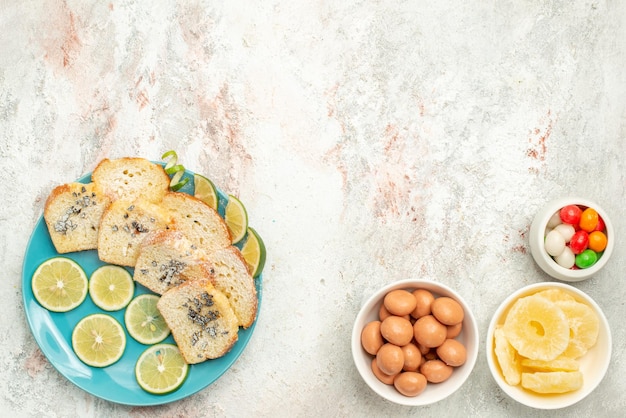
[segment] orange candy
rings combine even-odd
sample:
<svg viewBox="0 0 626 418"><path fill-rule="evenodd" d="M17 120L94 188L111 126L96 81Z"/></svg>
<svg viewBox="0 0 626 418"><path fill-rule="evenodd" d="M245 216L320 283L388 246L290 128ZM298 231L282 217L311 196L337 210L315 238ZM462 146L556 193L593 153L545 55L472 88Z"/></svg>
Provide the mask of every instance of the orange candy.
<svg viewBox="0 0 626 418"><path fill-rule="evenodd" d="M592 208L586 208L582 213L580 218L579 225L581 229L587 232L593 231L596 227L598 223L598 215L597 211Z"/></svg>
<svg viewBox="0 0 626 418"><path fill-rule="evenodd" d="M589 234L588 248L596 252L602 252L606 248L607 242L607 237L603 232L599 231L594 231Z"/></svg>

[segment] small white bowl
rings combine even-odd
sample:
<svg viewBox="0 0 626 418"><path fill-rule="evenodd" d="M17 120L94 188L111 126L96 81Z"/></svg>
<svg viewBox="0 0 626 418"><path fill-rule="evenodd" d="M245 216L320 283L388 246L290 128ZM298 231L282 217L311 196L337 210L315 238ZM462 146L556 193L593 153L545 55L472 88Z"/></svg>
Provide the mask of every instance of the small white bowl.
<svg viewBox="0 0 626 418"><path fill-rule="evenodd" d="M529 236L529 242L531 253L535 261L543 271L552 277L562 281L573 282L581 281L593 276L605 266L612 254L615 242L615 232L611 220L606 212L597 203L582 198L570 197L566 197L551 201L542 208L536 215L531 225ZM586 207L590 207L596 210L603 220L606 226L607 246L595 264L588 268L584 269L568 269L561 266L546 252L544 245L545 232L548 222L553 215L562 208L571 204Z"/></svg>
<svg viewBox="0 0 626 418"><path fill-rule="evenodd" d="M498 385L509 397L522 404L533 408L547 410L564 408L579 402L592 392L600 383L607 372L611 357L612 347L612 339L609 324L601 309L593 299L580 290L568 284L556 282L531 284L518 290L505 299L496 311L489 324L486 342L486 353L488 365L492 375ZM548 395L535 393L524 389L520 386L512 386L506 383L494 352L494 330L498 324L503 324L509 309L516 300L522 297L530 295L542 290L555 288L567 291L579 302L583 302L590 306L598 316L600 327L596 344L583 356L579 358L580 370L583 374L583 387L577 391L561 394Z"/></svg>
<svg viewBox="0 0 626 418"><path fill-rule="evenodd" d="M476 320L469 306L458 293L443 284L426 280L402 280L385 286L373 294L363 305L357 316L353 327L351 344L353 358L357 369L363 379L372 390L382 397L397 404L412 406L421 406L431 404L442 400L450 395L460 388L471 374L477 358L479 347L479 335ZM378 319L378 313L384 297L388 292L398 289L414 290L419 288L429 290L435 297L446 296L453 298L461 305L464 311L464 317L462 331L456 339L463 343L467 352L466 362L455 369L450 377L442 383L428 383L425 390L415 397L408 397L399 393L393 385L387 385L381 382L373 373L371 369L371 362L374 357L365 351L361 344L361 333L365 325L370 322Z"/></svg>

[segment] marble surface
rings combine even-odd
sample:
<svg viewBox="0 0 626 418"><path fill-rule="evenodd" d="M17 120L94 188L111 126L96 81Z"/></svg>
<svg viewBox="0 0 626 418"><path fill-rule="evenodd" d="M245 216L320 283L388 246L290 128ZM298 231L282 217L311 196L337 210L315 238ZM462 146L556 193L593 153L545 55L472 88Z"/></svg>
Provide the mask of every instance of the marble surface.
<svg viewBox="0 0 626 418"><path fill-rule="evenodd" d="M4 354L0 360L0 411L6 416L95 417L375 416L494 417L620 416L626 409L625 258L626 140L626 3L614 1L358 1L106 1L1 1L0 6L0 146L6 204L0 208L0 259L7 287L0 294L0 338ZM51 188L90 172L103 157L138 156L156 160L168 149L176 149L186 167L211 177L221 190L240 196L268 249L262 310L250 345L232 368L210 387L184 400L158 407L129 407L101 401L68 382L42 355L27 324L22 299L22 261L31 232ZM474 371L462 389L444 401L420 409L394 405L376 396L361 380L350 357L351 325L362 301L377 287L403 278L422 277L453 286L472 306L482 337L499 302L522 285L549 280L531 260L527 237L533 214L548 200L572 193L599 202L612 217L618 241L608 267L593 278L575 285L598 301L613 328L613 355L608 373L596 391L576 405L560 411L538 411L513 402L496 385L487 368L483 340Z"/></svg>

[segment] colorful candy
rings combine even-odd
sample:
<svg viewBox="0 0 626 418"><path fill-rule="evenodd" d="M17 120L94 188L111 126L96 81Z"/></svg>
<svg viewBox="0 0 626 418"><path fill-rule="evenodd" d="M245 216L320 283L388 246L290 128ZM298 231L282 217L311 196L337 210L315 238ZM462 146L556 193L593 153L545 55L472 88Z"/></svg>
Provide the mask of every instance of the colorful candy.
<svg viewBox="0 0 626 418"><path fill-rule="evenodd" d="M567 269L585 269L594 265L601 256L607 245L606 225L602 218L595 209L576 205L567 205L555 213L548 222L544 244L545 251L561 266Z"/></svg>
<svg viewBox="0 0 626 418"><path fill-rule="evenodd" d="M572 250L574 254L579 254L583 252L587 248L589 239L586 231L582 230L578 230L572 237L570 241L569 245Z"/></svg>
<svg viewBox="0 0 626 418"><path fill-rule="evenodd" d="M586 208L581 214L579 222L579 227L583 230L587 232L591 232L596 228L598 221L598 213L592 208Z"/></svg>
<svg viewBox="0 0 626 418"><path fill-rule="evenodd" d="M592 250L596 252L602 252L606 248L607 242L607 238L603 231L594 231L589 234L589 238L588 247Z"/></svg>
<svg viewBox="0 0 626 418"><path fill-rule="evenodd" d="M560 210L560 217L562 222L567 224L574 225L578 225L582 212L582 210L576 205L567 205Z"/></svg>
<svg viewBox="0 0 626 418"><path fill-rule="evenodd" d="M575 261L576 266L583 269L590 267L596 262L598 257L595 251L587 249L582 252L576 256Z"/></svg>

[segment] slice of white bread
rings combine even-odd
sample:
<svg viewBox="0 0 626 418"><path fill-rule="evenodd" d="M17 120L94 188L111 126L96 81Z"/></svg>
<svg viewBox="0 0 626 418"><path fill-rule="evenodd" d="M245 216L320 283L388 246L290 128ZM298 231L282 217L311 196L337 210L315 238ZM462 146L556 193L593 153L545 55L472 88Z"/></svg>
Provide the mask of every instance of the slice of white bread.
<svg viewBox="0 0 626 418"><path fill-rule="evenodd" d="M159 205L169 213L170 217L176 220L176 225L172 228L181 232L200 250L207 252L226 247L231 245L231 236L225 222L217 212L205 203L198 199L188 194L179 192L170 192L165 195Z"/></svg>
<svg viewBox="0 0 626 418"><path fill-rule="evenodd" d="M141 243L148 233L155 231L167 229L169 225L173 225L171 218L157 205L140 198L134 201L118 200L113 201L103 213L100 223L97 246L99 259L105 262L125 266L134 267L139 253Z"/></svg>
<svg viewBox="0 0 626 418"><path fill-rule="evenodd" d="M119 199L132 201L138 198L142 198L152 202L159 202L169 190L170 179L161 165L152 162L146 159L133 157L125 157L117 159L103 159L92 172L92 180L113 200Z"/></svg>
<svg viewBox="0 0 626 418"><path fill-rule="evenodd" d="M188 281L164 293L156 305L171 331L174 339L186 363L194 364L221 357L231 349L238 339L238 327L237 320L226 297L212 285L209 279L202 279Z"/></svg>
<svg viewBox="0 0 626 418"><path fill-rule="evenodd" d="M44 217L53 245L58 253L67 253L77 251L96 249L100 219L105 209L110 203L110 199L93 183L85 184L74 182L55 187L47 198L44 209Z"/></svg>
<svg viewBox="0 0 626 418"><path fill-rule="evenodd" d="M256 317L258 300L254 281L238 248L231 245L208 253L200 250L188 240L180 231L166 230L150 234L144 240L141 245L134 272L134 280L156 293L161 294L174 287L188 280L197 280L207 278L227 297L238 320L238 324L246 328L252 325Z"/></svg>
<svg viewBox="0 0 626 418"><path fill-rule="evenodd" d="M211 280L215 287L223 293L228 299L238 319L240 326L247 328L252 325L256 317L258 301L254 280L249 271L246 263L239 249L233 245L225 248L214 251L208 254L207 259Z"/></svg>
<svg viewBox="0 0 626 418"><path fill-rule="evenodd" d="M169 229L151 233L142 241L136 262L133 276L134 280L157 294L162 294L188 279L180 274L192 264L197 263L201 256L198 248L179 231Z"/></svg>

